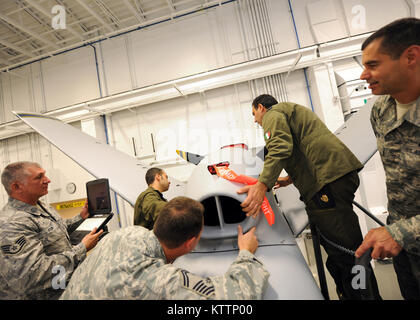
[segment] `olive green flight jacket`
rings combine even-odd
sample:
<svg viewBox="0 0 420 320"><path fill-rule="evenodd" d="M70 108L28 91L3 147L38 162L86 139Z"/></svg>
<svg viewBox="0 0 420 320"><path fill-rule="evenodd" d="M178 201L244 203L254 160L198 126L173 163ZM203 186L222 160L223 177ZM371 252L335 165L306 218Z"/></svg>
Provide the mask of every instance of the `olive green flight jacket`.
<svg viewBox="0 0 420 320"><path fill-rule="evenodd" d="M288 173L305 202L309 200L325 185L337 179L354 170L360 170L364 167L355 156L326 126L310 109L294 103L286 102L272 106L263 117L262 124L266 146L268 152L265 158L263 170L258 180L266 185L269 190L273 187L283 168Z"/></svg>
<svg viewBox="0 0 420 320"><path fill-rule="evenodd" d="M167 204L167 201L162 195L159 191L149 186L145 191L140 194L137 199L134 208L134 225L139 225L151 230L156 220L158 215L163 207Z"/></svg>

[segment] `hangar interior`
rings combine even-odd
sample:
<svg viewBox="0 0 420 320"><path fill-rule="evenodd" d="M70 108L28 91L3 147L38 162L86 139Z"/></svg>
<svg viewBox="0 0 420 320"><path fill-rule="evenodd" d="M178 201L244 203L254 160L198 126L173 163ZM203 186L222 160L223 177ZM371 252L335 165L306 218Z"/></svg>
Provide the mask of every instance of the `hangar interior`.
<svg viewBox="0 0 420 320"><path fill-rule="evenodd" d="M251 112L251 102L258 94L269 93L281 101L295 102L312 109L333 132L342 126L347 118L373 97L365 82L359 79L362 69L360 48L363 41L374 31L397 18L420 15L420 1L410 0L234 0L229 1L197 0L74 0L5 0L0 2L0 160L3 169L10 162L27 160L40 163L51 180L46 202L61 205L63 215L70 214L81 206L76 202L86 197L85 183L94 177L15 117L11 111L35 112L56 117L103 141L151 166L163 167L170 176L186 182L195 166L180 159L176 153L177 149L203 155L224 145L244 143L251 147L264 146L263 130L255 124ZM387 205L384 170L377 152L360 174L361 184L355 199L385 222ZM123 199L114 193L113 204L115 216L109 224L110 231L133 224L133 208ZM309 232L305 231L297 240L308 263L314 265ZM357 209L363 234L377 225ZM381 285L389 286L386 298L401 299L395 280ZM0 207L6 203L8 198L5 189L0 189ZM376 264L376 268L389 268L392 275L392 265Z"/></svg>

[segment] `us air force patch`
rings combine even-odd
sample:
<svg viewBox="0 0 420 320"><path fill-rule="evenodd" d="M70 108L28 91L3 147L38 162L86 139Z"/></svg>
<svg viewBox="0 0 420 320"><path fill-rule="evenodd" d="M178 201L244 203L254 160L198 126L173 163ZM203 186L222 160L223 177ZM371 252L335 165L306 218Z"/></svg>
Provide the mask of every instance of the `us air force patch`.
<svg viewBox="0 0 420 320"><path fill-rule="evenodd" d="M3 253L8 254L16 254L20 252L27 242L25 237L23 236L22 236L13 243L9 245L5 245L1 246Z"/></svg>
<svg viewBox="0 0 420 320"><path fill-rule="evenodd" d="M186 288L206 297L209 297L215 294L214 292L215 290L213 285L210 279L208 278L204 278L194 275L189 272L185 270L181 270L180 272L182 275L181 283L182 281L182 287Z"/></svg>

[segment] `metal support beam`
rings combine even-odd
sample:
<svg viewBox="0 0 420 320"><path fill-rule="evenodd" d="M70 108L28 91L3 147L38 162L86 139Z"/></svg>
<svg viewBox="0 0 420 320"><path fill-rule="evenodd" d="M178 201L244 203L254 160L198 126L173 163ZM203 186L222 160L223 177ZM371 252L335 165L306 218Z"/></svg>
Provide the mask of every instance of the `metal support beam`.
<svg viewBox="0 0 420 320"><path fill-rule="evenodd" d="M130 0L123 0L124 5L126 6L135 17L139 23L143 22L145 20L144 17L144 16L139 15L139 12L133 7L129 1Z"/></svg>
<svg viewBox="0 0 420 320"><path fill-rule="evenodd" d="M167 3L171 13L175 12L175 8L172 2L172 0L166 0Z"/></svg>
<svg viewBox="0 0 420 320"><path fill-rule="evenodd" d="M95 0L96 4L99 6L102 11L115 26L116 24L116 26L118 29L121 24L121 23L118 18L110 9L102 0Z"/></svg>
<svg viewBox="0 0 420 320"><path fill-rule="evenodd" d="M146 14L136 1L136 5L139 11L145 19L144 21L138 24L117 30L113 30L105 21L98 16L98 18L102 20L106 27L111 32L99 35L89 39L72 44L58 50L51 51L37 55L35 59L28 59L4 68L0 68L0 72L15 68L35 61L46 57L51 56L92 43L104 40L105 39L136 30L146 26L156 24L169 19L174 18L181 17L194 12L198 10L202 10L213 7L216 4L222 5L221 1L209 0L205 5L201 4L182 10L177 11L175 15L167 15L148 20L146 20ZM75 0L83 6L87 6L80 0ZM67 8L66 12L73 16L74 14ZM60 4L64 6L63 2L60 0L55 0ZM152 10L147 12L147 14L157 11L158 10ZM90 30L89 33L96 33L96 30ZM85 26L79 23L81 27L85 30ZM75 19L77 21L84 19ZM229 0L233 2L237 0ZM88 31L84 34L87 35ZM92 10L88 7L87 9Z"/></svg>
<svg viewBox="0 0 420 320"><path fill-rule="evenodd" d="M10 62L7 60L0 57L0 64L8 65Z"/></svg>
<svg viewBox="0 0 420 320"><path fill-rule="evenodd" d="M146 20L146 16L144 11L139 2L139 0L134 0L136 6L138 10L141 14L144 19L145 20Z"/></svg>
<svg viewBox="0 0 420 320"><path fill-rule="evenodd" d="M35 55L13 44L7 41L0 38L0 44L1 44L6 47L9 48L13 49L14 51L19 52L27 56L32 58L36 56Z"/></svg>
<svg viewBox="0 0 420 320"><path fill-rule="evenodd" d="M40 35L34 32L28 28L18 23L18 22L11 18L6 16L6 15L0 13L0 19L19 29L24 32L53 48L55 49L59 49L59 46L58 46L52 42L46 39Z"/></svg>
<svg viewBox="0 0 420 320"><path fill-rule="evenodd" d="M84 0L76 0L77 3L81 6L92 16L104 26L108 31L113 32L114 30L111 26L104 21L98 14L87 5L85 4Z"/></svg>
<svg viewBox="0 0 420 320"><path fill-rule="evenodd" d="M50 11L47 10L40 5L37 1L33 0L25 0L28 4L40 12L45 16L50 19L54 18ZM83 36L79 33L69 26L67 24L66 29L66 30L73 34L74 36L80 40L84 40Z"/></svg>

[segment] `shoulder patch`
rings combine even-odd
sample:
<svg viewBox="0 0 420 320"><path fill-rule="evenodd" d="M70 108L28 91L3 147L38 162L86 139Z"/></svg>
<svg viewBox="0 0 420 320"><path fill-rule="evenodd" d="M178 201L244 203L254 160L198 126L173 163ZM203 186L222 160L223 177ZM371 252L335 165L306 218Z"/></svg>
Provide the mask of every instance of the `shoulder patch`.
<svg viewBox="0 0 420 320"><path fill-rule="evenodd" d="M265 140L269 140L271 136L271 135L270 131L267 131L264 135Z"/></svg>
<svg viewBox="0 0 420 320"><path fill-rule="evenodd" d="M182 274L181 281L181 286L203 296L208 297L213 296L215 293L215 289L210 279L208 278L204 278L194 275L189 272L185 270L180 270L181 276Z"/></svg>
<svg viewBox="0 0 420 320"><path fill-rule="evenodd" d="M23 236L22 236L19 238L13 243L9 245L3 245L1 246L1 250L6 254L15 254L19 253L26 244L27 242L25 237Z"/></svg>

